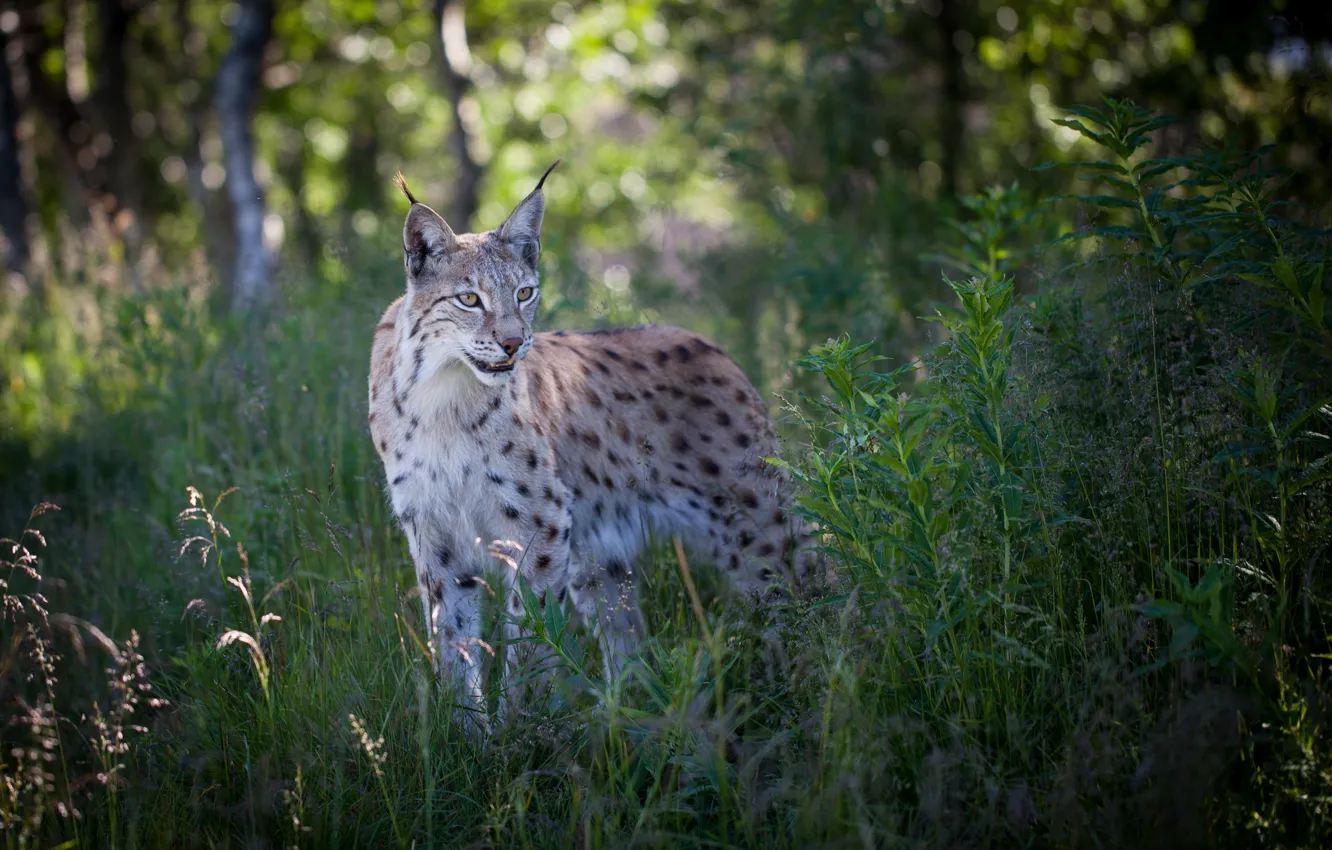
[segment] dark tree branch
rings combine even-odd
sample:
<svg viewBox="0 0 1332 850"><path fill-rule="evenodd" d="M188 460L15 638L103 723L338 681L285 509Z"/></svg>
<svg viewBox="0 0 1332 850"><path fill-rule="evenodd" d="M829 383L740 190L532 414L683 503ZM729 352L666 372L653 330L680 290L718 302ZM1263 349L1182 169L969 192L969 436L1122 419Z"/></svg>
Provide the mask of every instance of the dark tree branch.
<svg viewBox="0 0 1332 850"><path fill-rule="evenodd" d="M19 112L8 64L3 59L8 47L8 36L0 29L0 226L7 241L5 261L9 270L22 273L26 266L29 249L26 230L27 206L22 193L16 129Z"/></svg>
<svg viewBox="0 0 1332 850"><path fill-rule="evenodd" d="M232 307L239 312L246 312L270 295L269 259L263 242L264 194L253 173L254 143L251 122L256 91L259 83L265 47L272 33L275 0L242 0L238 19L232 29L232 44L217 75L215 101L223 143L227 192L233 208L237 252L232 289Z"/></svg>
<svg viewBox="0 0 1332 850"><path fill-rule="evenodd" d="M472 85L469 74L471 61L465 26L465 10L463 0L435 0L434 9L442 56L441 65L446 96L450 102L453 124L450 135L450 143L457 161L458 173L454 182L455 188L453 206L449 218L453 225L463 231L469 230L477 209L482 170L469 151L469 134L462 116L462 102Z"/></svg>

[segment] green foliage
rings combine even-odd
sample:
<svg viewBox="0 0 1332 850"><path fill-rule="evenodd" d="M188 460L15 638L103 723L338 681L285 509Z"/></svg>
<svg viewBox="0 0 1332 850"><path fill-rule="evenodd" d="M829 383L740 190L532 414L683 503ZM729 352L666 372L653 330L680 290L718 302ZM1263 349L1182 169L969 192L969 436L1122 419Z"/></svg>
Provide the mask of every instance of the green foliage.
<svg viewBox="0 0 1332 850"><path fill-rule="evenodd" d="M7 456L6 501L57 492L64 507L40 571L26 528L6 568L0 685L9 701L0 807L10 845L156 846L189 836L204 844L495 846L1195 846L1319 847L1327 842L1332 781L1327 719L1329 450L1325 236L1282 216L1280 173L1232 150L1153 159L1163 119L1122 101L1076 111L1076 130L1111 153L1082 167L1098 182L1080 200L1108 218L1088 233L1127 246L1119 264L1084 264L1025 296L1058 250L1039 245L1037 206L1014 186L960 199L962 220L934 229L920 178L875 206L826 189L870 162L865 150L839 148L838 130L868 120L860 113L814 127L796 148L824 153L804 166L753 128L729 149L740 192L708 182L695 196L731 200L757 236L711 255L726 309L709 318L782 385L828 387L801 395L785 459L834 580L829 595L791 603L776 622L719 592L717 577L661 550L637 567L651 635L618 678L606 677L593 641L564 608L523 592L528 639L507 646L492 611L484 663L526 656L514 684L553 691L550 701L516 710L482 745L457 720L460 700L432 676L411 563L385 505L379 463L365 433L365 355L374 318L391 288L378 260L359 275L353 255L320 255L329 279L301 287L254 328L228 327L176 288L133 295L55 284L3 325ZM503 32L504 6L481 6L473 45L497 80L478 95L481 112L508 109L493 175L523 174L540 143L517 101L565 81L584 105L619 89L608 77L574 82L584 64L649 47L651 7L559 9L573 62ZM778 4L780 37L747 53L738 74L784 91L787 121L845 82L888 86L872 66L834 62L848 31L881 48L862 7L843 8L806 55L794 34L825 10ZM300 206L360 198L334 166L336 141L310 120L354 101L356 75L318 66L329 98L269 108L309 110L312 187ZM926 292L916 246L947 232L937 347L884 372L885 352L913 349L914 334L862 344L878 330L897 334ZM566 321L637 319L633 297L595 304L601 285L557 233L547 243ZM367 28L379 6L332 4L334 19L287 9L282 25L296 54L313 57L346 20ZM695 154L685 143L674 161L608 142L570 178L566 198L587 196L605 161L669 171ZM604 228L587 241L607 247L629 232L631 197L610 187L611 202L575 213ZM672 51L746 39L743 17L669 41ZM981 52L1006 67L1045 48L1024 30ZM1055 3L1041 4L1057 45L1089 35ZM780 372L785 354L846 325L855 328L804 355L801 379ZM754 110L700 114L714 144ZM696 85L717 90L714 65L700 61ZM496 176L487 204L518 188ZM422 20L411 19L401 37L425 38ZM756 187L780 187L768 209ZM428 122L448 119L424 97Z"/></svg>
<svg viewBox="0 0 1332 850"><path fill-rule="evenodd" d="M1244 664L1244 652L1233 630L1234 602L1233 576L1228 575L1224 562L1213 562L1194 586L1184 574L1168 566L1164 567L1175 601L1157 600L1135 605L1136 610L1148 617L1164 621L1172 627L1172 639L1165 653L1154 665L1159 666L1193 657L1202 657L1212 668L1224 664Z"/></svg>
<svg viewBox="0 0 1332 850"><path fill-rule="evenodd" d="M466 33L460 92L445 84L443 46L431 3L305 0L278 6L254 118L256 155L284 279L319 278L326 298L343 298L369 278L394 292L401 200L388 181L401 168L424 199L452 217L465 164L452 137L462 131L481 186L473 222L453 221L455 228L493 228L551 160L565 158L548 184L547 297L569 323L689 321L733 344L748 371L781 386L786 364L820 340L847 332L895 358L914 356L925 342L915 321L929 298L950 297L918 246L939 242L948 214L972 195L1022 179L1035 161L1086 155L1055 123L1052 100L1092 100L1107 93L1163 108L1188 104L1191 133L1218 142L1229 119L1249 147L1280 140L1286 161L1319 161L1332 112L1316 60L1301 69L1281 60L1279 20L1299 20L1315 57L1327 17L1299 0L1281 17L1254 7L1165 0L1136 3L981 0L977 3L669 2L659 0L538 4L497 0L459 4ZM25 186L42 249L32 282L87 280L119 290L191 280L205 287L230 277L231 224L212 92L237 4L214 0L172 4L78 2L24 5L11 49L56 98L21 97ZM1292 189L1321 205L1330 193L1320 170ZM98 32L113 9L123 16L125 38L108 48ZM58 386L30 362L4 368L7 378L22 369L28 386ZM1044 177L1043 195L1069 188L1052 174ZM135 226L105 221L111 208L129 213ZM1008 248L1040 244L1029 232Z"/></svg>
<svg viewBox="0 0 1332 850"><path fill-rule="evenodd" d="M1011 271L1028 248L1023 239L1039 211L1026 203L1016 182L1008 187L993 186L981 194L965 196L959 199L960 206L970 214L966 220L948 219L947 223L963 240L949 254L940 255L935 258L973 278L995 279Z"/></svg>
<svg viewBox="0 0 1332 850"><path fill-rule="evenodd" d="M1245 714L1291 731L1289 741L1247 771L1243 786L1265 825L1289 798L1328 794L1327 774L1305 772L1298 784L1275 779L1289 765L1308 764L1308 747L1329 737L1326 725L1308 723L1309 694L1291 683L1310 675L1310 653L1327 644L1328 577L1316 566L1328 538L1327 436L1308 424L1327 415L1327 372L1309 368L1309 356L1322 362L1321 271L1327 251L1318 233L1277 217L1270 195L1277 173L1260 168L1260 156L1209 153L1166 160L1138 156L1171 121L1125 102L1108 101L1105 109L1078 108L1066 123L1111 152L1116 159L1074 163L1111 194L1074 196L1107 216L1127 215L1128 225L1101 225L1079 234L1131 245L1124 258L1168 283L1166 299L1198 299L1189 313L1170 313L1167 301L1141 342L1081 367L1085 344L1060 329L1068 321L1096 322L1097 313L1136 296L1111 290L1088 304L1074 292L1048 292L1028 309L1042 337L1020 342L1023 310L1015 311L1000 247L1023 212L1015 194L995 192L964 205L980 219L954 227L963 237L952 264L975 275L966 283L949 282L959 307L939 314L949 336L910 396L898 386L917 366L882 375L869 372L869 346L831 341L799 364L824 376L833 396L808 402L817 445L798 474L806 489L801 504L827 535L826 552L846 567L859 592L890 600L923 639L905 657L945 659L943 679L1006 697L1007 688L1040 692L1023 667L1077 679L1062 666L1114 621L1109 612L1128 608L1167 627L1169 637L1136 667L1135 674L1170 681L1196 659L1211 678L1249 693L1257 702ZM1062 394L1086 394L1110 378L1117 394L1145 389L1153 402L1141 427L1122 421L1113 426L1170 451L1131 475L1115 504L1105 504L1085 476L1114 476L1116 446L1104 444L1099 406L1052 402ZM1230 289L1248 283L1276 296L1290 321L1254 322ZM1196 346L1169 343L1187 328L1158 325L1183 319L1217 340L1200 361ZM1288 823L1287 838L1320 835L1329 825L1321 811ZM1098 557L1104 549L1127 549L1147 543L1121 576ZM1175 433L1192 427L1195 440L1223 447L1211 454L1182 447ZM1033 369L1041 351L1062 353L1068 371ZM1237 801L1235 832L1259 833ZM1155 592L1134 598L1135 574L1149 577ZM1014 633L1021 623L1040 626L1035 640ZM1085 532L1099 541L1093 548L1077 540ZM1016 352L1034 344L1021 367ZM1190 409L1190 419L1173 419L1178 408ZM1202 517L1220 513L1220 530ZM1127 374L1113 363L1129 357ZM984 728L986 719L961 715Z"/></svg>
<svg viewBox="0 0 1332 850"><path fill-rule="evenodd" d="M1247 154L1219 148L1185 156L1155 157L1143 154L1152 144L1152 133L1176 122L1125 100L1107 99L1104 110L1086 107L1070 110L1078 118L1057 120L1112 153L1115 159L1046 164L1090 171L1083 179L1107 188L1114 193L1070 196L1111 218L1128 210L1132 224L1104 224L1067 235L1065 239L1097 238L1145 246L1143 255L1157 272L1177 287L1193 290L1227 278L1239 278L1265 290L1271 306L1292 316L1298 322L1297 341L1325 360L1332 357L1332 329L1325 308L1323 235L1279 214L1288 205L1275 194L1293 173L1288 169L1263 166L1262 161L1272 153L1269 146Z"/></svg>
<svg viewBox="0 0 1332 850"><path fill-rule="evenodd" d="M1301 597L1306 608L1319 603L1308 578L1296 579L1293 567L1321 547L1326 528L1322 469L1328 460L1324 435L1305 426L1325 408L1329 386L1326 369L1332 358L1323 273L1328 257L1327 234L1281 214L1288 205L1275 194L1292 176L1289 170L1264 166L1269 148L1243 154L1227 148L1168 158L1138 156L1152 144L1149 133L1170 123L1127 101L1107 100L1104 109L1078 108L1066 123L1114 154L1115 159L1070 164L1091 171L1087 178L1118 192L1113 195L1081 195L1076 198L1108 215L1131 209L1131 226L1098 226L1079 234L1145 246L1140 256L1186 300L1198 331L1220 338L1205 355L1194 344L1189 360L1197 369L1212 360L1213 381L1223 387L1241 420L1214 436L1221 445L1210 459L1225 468L1224 482L1216 482L1249 518L1248 539L1258 550L1257 575L1271 576L1275 607L1267 626L1272 641L1286 640L1290 605ZM1234 310L1234 283L1254 285L1255 312ZM1187 583L1174 571L1168 573L1176 594L1191 599ZM1179 632L1190 636L1199 630L1192 626ZM1153 606L1153 616L1167 616Z"/></svg>

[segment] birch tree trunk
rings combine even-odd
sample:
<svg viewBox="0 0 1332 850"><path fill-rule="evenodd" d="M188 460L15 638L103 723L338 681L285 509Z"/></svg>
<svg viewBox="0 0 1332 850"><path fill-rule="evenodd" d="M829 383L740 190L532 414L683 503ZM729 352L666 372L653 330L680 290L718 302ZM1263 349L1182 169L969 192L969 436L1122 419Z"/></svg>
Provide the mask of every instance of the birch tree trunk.
<svg viewBox="0 0 1332 850"><path fill-rule="evenodd" d="M465 26L465 10L463 0L435 0L434 10L440 41L444 87L450 105L453 124L450 139L458 169L454 182L454 198L448 221L461 232L470 230L473 218L477 210L481 167L471 155L468 144L468 131L463 117L462 101L471 87L470 71L471 57Z"/></svg>
<svg viewBox="0 0 1332 850"><path fill-rule="evenodd" d="M232 44L217 75L214 100L223 144L227 194L232 206L235 225L236 253L231 296L233 311L247 312L271 295L269 260L263 238L265 198L253 172L254 142L251 122L255 96L259 83L265 47L271 35L274 15L274 0L240 0L239 15L232 29Z"/></svg>

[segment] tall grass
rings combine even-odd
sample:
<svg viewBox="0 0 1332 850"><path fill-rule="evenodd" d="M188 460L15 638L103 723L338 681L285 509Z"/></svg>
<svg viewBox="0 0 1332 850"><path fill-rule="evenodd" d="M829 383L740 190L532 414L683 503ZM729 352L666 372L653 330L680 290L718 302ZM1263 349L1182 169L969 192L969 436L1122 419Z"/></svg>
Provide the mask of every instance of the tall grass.
<svg viewBox="0 0 1332 850"><path fill-rule="evenodd" d="M458 699L431 675L412 566L386 508L378 463L364 429L364 358L380 298L298 299L249 335L212 323L200 303L170 292L67 309L88 294L48 287L46 304L7 324L6 372L45 388L7 400L6 519L22 526L30 499L58 495L63 511L38 517L4 547L3 732L0 808L6 845L525 846L1320 846L1328 838L1332 783L1327 724L1328 385L1323 237L1279 217L1258 160L1214 155L1153 162L1142 149L1155 117L1114 102L1077 118L1112 156L1084 167L1110 181L1106 195L1089 195L1099 244L1015 307L1013 277L1030 272L1036 247L1022 241L1034 211L1015 188L972 199L946 253L954 302L936 313L943 341L918 362L881 370L865 345L835 339L800 361L827 389L792 401L786 459L838 579L828 595L796 602L774 622L726 597L713 573L664 540L640 575L650 638L619 680L605 681L592 644L557 606L528 603L531 684L548 683L550 700L475 741L456 723ZM504 654L500 614L493 611L485 639Z"/></svg>

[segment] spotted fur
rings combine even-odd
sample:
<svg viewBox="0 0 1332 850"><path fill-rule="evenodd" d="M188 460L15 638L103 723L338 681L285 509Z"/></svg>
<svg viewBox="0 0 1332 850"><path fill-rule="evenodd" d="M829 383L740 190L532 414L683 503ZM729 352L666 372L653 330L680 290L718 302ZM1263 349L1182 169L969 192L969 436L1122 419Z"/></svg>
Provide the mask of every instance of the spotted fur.
<svg viewBox="0 0 1332 850"><path fill-rule="evenodd" d="M394 513L409 542L441 668L461 676L475 699L480 695L478 636L483 574L495 564L493 549L511 559L505 595L514 613L521 611L514 580L520 573L542 600L571 598L576 610L597 624L612 671L642 633L632 582L648 535L680 535L691 548L714 562L738 590L758 596L789 573L797 537L786 511L788 482L765 458L776 454L777 441L761 398L733 360L702 336L675 327L652 326L582 333L532 333L540 295L536 261L544 203L540 184L498 230L457 236L434 211L413 201L403 230L407 292L387 309L374 334L370 379L370 428L384 466ZM513 370L495 373L488 366L508 359L508 345L514 359ZM482 309L469 309L458 299L475 292Z"/></svg>

